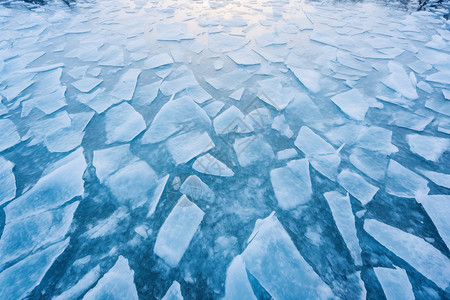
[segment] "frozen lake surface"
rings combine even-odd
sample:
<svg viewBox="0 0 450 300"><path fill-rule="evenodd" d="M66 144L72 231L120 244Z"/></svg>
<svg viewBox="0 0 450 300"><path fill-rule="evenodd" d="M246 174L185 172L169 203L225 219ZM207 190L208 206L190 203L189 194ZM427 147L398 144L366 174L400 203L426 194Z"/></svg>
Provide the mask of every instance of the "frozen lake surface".
<svg viewBox="0 0 450 300"><path fill-rule="evenodd" d="M430 12L410 12L376 3L304 3L292 0L212 1L100 1L79 1L69 6L55 1L43 6L11 1L0 6L0 299L384 299L450 299L450 23Z"/></svg>

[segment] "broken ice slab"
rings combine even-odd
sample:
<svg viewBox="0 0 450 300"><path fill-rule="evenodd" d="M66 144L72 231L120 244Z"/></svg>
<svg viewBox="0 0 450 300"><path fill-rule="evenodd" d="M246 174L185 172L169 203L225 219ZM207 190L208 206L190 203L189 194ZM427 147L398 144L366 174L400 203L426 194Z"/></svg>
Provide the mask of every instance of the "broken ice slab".
<svg viewBox="0 0 450 300"><path fill-rule="evenodd" d="M341 161L339 152L334 149L332 145L327 142L321 137L315 133L307 126L302 126L294 143L296 147L304 153L314 168L329 179L334 181L337 175L337 170Z"/></svg>
<svg viewBox="0 0 450 300"><path fill-rule="evenodd" d="M405 270L397 267L393 268L395 269L387 268L377 267L373 269L382 287L387 300L396 300L398 299L411 300L415 299L412 287L407 274Z"/></svg>
<svg viewBox="0 0 450 300"><path fill-rule="evenodd" d="M423 175L429 179L434 183L440 186L450 189L450 174L436 172L427 170L419 169L418 172Z"/></svg>
<svg viewBox="0 0 450 300"><path fill-rule="evenodd" d="M241 111L236 107L232 105L226 110L216 117L213 122L216 134L226 134L231 132L244 133L248 133L253 131L254 129L245 119L245 117Z"/></svg>
<svg viewBox="0 0 450 300"><path fill-rule="evenodd" d="M212 102L211 102L205 106L203 108L207 114L211 117L214 117L221 111L225 104L223 102L219 101L214 101Z"/></svg>
<svg viewBox="0 0 450 300"><path fill-rule="evenodd" d="M244 92L245 88L242 88L238 89L229 95L230 98L237 101L240 101Z"/></svg>
<svg viewBox="0 0 450 300"><path fill-rule="evenodd" d="M371 201L379 189L378 187L372 185L365 180L362 176L347 169L344 169L338 176L338 180L339 184L353 196L357 199L364 205Z"/></svg>
<svg viewBox="0 0 450 300"><path fill-rule="evenodd" d="M108 177L119 169L124 167L130 163L135 159L130 150L130 145L128 144L118 146L94 151L93 154L93 164L96 169L96 174L102 184Z"/></svg>
<svg viewBox="0 0 450 300"><path fill-rule="evenodd" d="M236 36L224 33L215 33L208 35L208 46L211 51L219 53L223 53L232 51L237 50L243 47L247 42L244 38L240 36Z"/></svg>
<svg viewBox="0 0 450 300"><path fill-rule="evenodd" d="M359 90L355 89L348 90L349 91L335 95L331 99L341 110L351 118L359 121L363 121L369 108L369 101L366 100L367 96L363 95Z"/></svg>
<svg viewBox="0 0 450 300"><path fill-rule="evenodd" d="M142 137L142 143L145 144L160 142L177 133L184 131L188 129L209 130L211 123L210 119L204 110L189 97L183 97L167 102L156 115L148 129Z"/></svg>
<svg viewBox="0 0 450 300"><path fill-rule="evenodd" d="M422 205L427 213L430 217L437 229L444 242L450 250L450 195L428 195L417 199Z"/></svg>
<svg viewBox="0 0 450 300"><path fill-rule="evenodd" d="M0 194L0 205L14 198L16 194L16 181L15 176L13 172L14 164L0 156L0 187L1 185Z"/></svg>
<svg viewBox="0 0 450 300"><path fill-rule="evenodd" d="M425 79L428 81L438 83L445 85L450 85L450 71L440 71L427 76Z"/></svg>
<svg viewBox="0 0 450 300"><path fill-rule="evenodd" d="M157 32L158 40L163 41L178 41L188 39L194 39L196 35L187 33L187 27L186 23L176 22L173 22L169 23L158 23L156 27Z"/></svg>
<svg viewBox="0 0 450 300"><path fill-rule="evenodd" d="M0 299L24 299L35 287L39 285L47 272L53 264L56 259L65 249L69 243L69 239L66 240L56 243L41 251L33 254L4 270L0 274L0 285L3 289L0 289Z"/></svg>
<svg viewBox="0 0 450 300"><path fill-rule="evenodd" d="M176 267L183 256L196 232L203 218L204 213L198 206L193 203L183 194L161 227L158 233L154 249L154 253L163 259L170 267Z"/></svg>
<svg viewBox="0 0 450 300"><path fill-rule="evenodd" d="M137 300L138 296L135 284L134 283L134 271L130 269L127 259L120 255L114 266L97 282L96 286L87 292L83 298L83 300L106 299L122 299Z"/></svg>
<svg viewBox="0 0 450 300"><path fill-rule="evenodd" d="M200 178L195 175L190 175L183 183L180 187L179 191L184 194L188 196L192 199L197 200L204 199L202 200L212 201L214 198L214 193Z"/></svg>
<svg viewBox="0 0 450 300"><path fill-rule="evenodd" d="M162 81L157 81L155 82L147 85L141 86L138 88L134 96L133 103L138 105L145 106L150 104L157 98L159 90L160 84L161 86Z"/></svg>
<svg viewBox="0 0 450 300"><path fill-rule="evenodd" d="M104 81L102 79L87 77L83 78L83 79L73 82L72 85L81 92L86 93L90 92L91 91L101 83Z"/></svg>
<svg viewBox="0 0 450 300"><path fill-rule="evenodd" d="M75 202L65 207L36 214L17 221L8 221L4 228L0 241L0 268L9 262L27 255L41 248L62 240L67 233L72 222L75 210L77 209L79 202Z"/></svg>
<svg viewBox="0 0 450 300"><path fill-rule="evenodd" d="M405 261L427 278L433 282L439 287L444 290L450 285L450 260L438 250L421 238L386 224L380 222L374 219L366 219L364 223L364 230L372 236L376 240L394 254Z"/></svg>
<svg viewBox="0 0 450 300"><path fill-rule="evenodd" d="M230 72L225 73L217 77L211 78L207 78L204 80L214 88L218 90L233 90L244 84L244 82L251 78L252 76L250 73L240 68L238 68Z"/></svg>
<svg viewBox="0 0 450 300"><path fill-rule="evenodd" d="M57 162L45 170L42 176L35 185L21 196L11 202L4 208L6 215L6 224L12 222L16 222L29 216L58 207L77 196L81 196L84 191L84 182L82 177L86 167L86 162L83 153L83 149L81 148Z"/></svg>
<svg viewBox="0 0 450 300"><path fill-rule="evenodd" d="M258 82L259 90L258 94L258 98L270 105L274 107L275 109L280 110L284 109L292 100L298 91L297 91L291 87L283 87L283 80L276 78L271 78L263 80Z"/></svg>
<svg viewBox="0 0 450 300"><path fill-rule="evenodd" d="M221 176L228 177L234 176L234 172L223 163L208 153L196 159L193 164L193 169L201 173L217 176Z"/></svg>
<svg viewBox="0 0 450 300"><path fill-rule="evenodd" d="M276 156L278 160L283 160L293 158L297 156L298 155L297 151L293 148L288 148L290 149L281 150L277 152Z"/></svg>
<svg viewBox="0 0 450 300"><path fill-rule="evenodd" d="M188 88L198 86L198 83L191 69L186 66L187 65L182 65L172 72L171 74L164 78L164 80L160 87L161 92L166 96L170 96Z"/></svg>
<svg viewBox="0 0 450 300"><path fill-rule="evenodd" d="M114 83L114 88L111 92L110 95L114 97L118 98L122 100L131 100L135 91L136 86L138 78L141 72L141 69L129 69L124 73L123 73L118 82Z"/></svg>
<svg viewBox="0 0 450 300"><path fill-rule="evenodd" d="M253 290L249 281L247 273L244 262L241 255L237 255L233 260L227 270L225 284L225 296L222 300L246 299L251 300L257 300L256 296L254 295Z"/></svg>
<svg viewBox="0 0 450 300"><path fill-rule="evenodd" d="M293 66L289 66L289 69L293 72L296 77L309 91L313 93L317 93L322 89L320 83L322 76L319 72L315 70L296 67Z"/></svg>
<svg viewBox="0 0 450 300"><path fill-rule="evenodd" d="M163 193L170 175L166 175L157 182L157 186L154 189L153 195L149 201L149 203L147 217L149 217L154 213Z"/></svg>
<svg viewBox="0 0 450 300"><path fill-rule="evenodd" d="M355 218L353 214L349 196L341 194L335 191L333 191L324 193L324 196L327 201L332 213L334 221L346 244L354 261L355 265L360 266L362 265L361 250L357 233L355 225Z"/></svg>
<svg viewBox="0 0 450 300"><path fill-rule="evenodd" d="M244 167L260 162L270 162L274 158L274 154L271 146L266 142L262 136L256 135L258 136L248 136L250 137L237 138L234 143L233 146L240 165Z"/></svg>
<svg viewBox="0 0 450 300"><path fill-rule="evenodd" d="M184 299L182 295L181 290L180 284L176 281L174 281L164 296L161 300L182 300Z"/></svg>
<svg viewBox="0 0 450 300"><path fill-rule="evenodd" d="M387 155L398 151L398 148L391 143L392 131L381 127L375 126L369 126L367 127L363 127L359 133L356 145L361 148L373 151L377 151L383 154Z"/></svg>
<svg viewBox="0 0 450 300"><path fill-rule="evenodd" d="M314 155L331 154L336 152L332 145L331 145L318 135L314 132L307 126L302 126L299 131L298 135L295 141L295 146L301 150L301 151L307 155Z"/></svg>
<svg viewBox="0 0 450 300"><path fill-rule="evenodd" d="M137 112L134 109L129 103L123 102L123 103L109 109L105 114L106 144L111 144L117 142L128 142L132 140L140 133L145 130L146 126L145 122L142 116Z"/></svg>
<svg viewBox="0 0 450 300"><path fill-rule="evenodd" d="M315 271L305 260L299 252L288 234L279 221L273 213L265 219L257 219L253 232L248 240L248 245L241 255L247 269L256 279L267 292L275 299L332 299L334 296L329 286L325 284Z"/></svg>
<svg viewBox="0 0 450 300"><path fill-rule="evenodd" d="M385 188L387 193L398 197L413 198L424 195L428 194L429 189L427 180L408 169L396 161L391 159L389 162L385 180L386 184Z"/></svg>
<svg viewBox="0 0 450 300"><path fill-rule="evenodd" d="M391 118L389 122L390 125L395 125L401 127L406 128L417 131L423 131L428 124L433 120L433 117L428 116L424 116L414 113L402 110L398 110L391 113Z"/></svg>
<svg viewBox="0 0 450 300"><path fill-rule="evenodd" d="M294 134L287 123L286 119L285 119L284 115L279 115L275 117L272 124L272 129L277 130L281 134L287 137L287 138L291 138Z"/></svg>
<svg viewBox="0 0 450 300"><path fill-rule="evenodd" d="M258 130L263 129L270 126L273 122L270 110L268 108L264 107L260 107L260 108L255 109L248 113L245 117L245 119L249 125L251 125L254 129Z"/></svg>
<svg viewBox="0 0 450 300"><path fill-rule="evenodd" d="M153 169L144 161L137 161L131 164L130 164L119 170L109 177L106 182L107 186L111 189L112 194L116 197L119 202L124 205L129 205L133 208L139 207L148 201L148 192L155 188L158 178Z"/></svg>
<svg viewBox="0 0 450 300"><path fill-rule="evenodd" d="M15 125L11 120L7 119L0 119L0 152L1 152L14 146L20 142L20 136Z"/></svg>
<svg viewBox="0 0 450 300"><path fill-rule="evenodd" d="M52 300L74 300L79 299L82 294L91 287L97 282L100 276L100 264L95 267L86 274L77 282L71 287L56 297L52 298Z"/></svg>
<svg viewBox="0 0 450 300"><path fill-rule="evenodd" d="M175 136L167 140L166 144L169 151L172 157L175 161L177 165L185 163L196 157L201 154L215 147L214 143L206 132L201 133L196 131L193 131Z"/></svg>
<svg viewBox="0 0 450 300"><path fill-rule="evenodd" d="M60 86L52 92L46 94L33 96L31 99L22 102L22 110L21 117L27 117L33 109L36 108L43 112L45 114L50 114L54 112L67 105L65 98L66 87Z"/></svg>
<svg viewBox="0 0 450 300"><path fill-rule="evenodd" d="M67 152L72 150L81 145L82 140L84 136L84 131L86 127L91 120L94 115L94 112L83 112L79 113L70 115L71 121L71 126L63 128L46 136L44 142L47 148L51 152Z"/></svg>
<svg viewBox="0 0 450 300"><path fill-rule="evenodd" d="M271 181L278 204L279 207L285 210L290 210L309 201L312 195L312 188L309 169L309 164L307 159L301 159L289 161L285 167L284 167L271 170L270 175Z"/></svg>
<svg viewBox="0 0 450 300"><path fill-rule="evenodd" d="M238 65L248 66L249 65L256 65L261 63L261 59L260 56L253 51L244 48L239 50L228 53L227 56L232 60Z"/></svg>
<svg viewBox="0 0 450 300"><path fill-rule="evenodd" d="M424 158L429 161L438 162L443 153L450 150L450 139L431 136L422 135L416 134L410 134L406 136L410 151Z"/></svg>
<svg viewBox="0 0 450 300"><path fill-rule="evenodd" d="M411 82L410 78L406 73L404 69L400 64L392 60L388 62L388 66L390 73L388 77L382 81L383 84L396 91L400 93L405 97L413 100L418 98L418 97L415 85Z"/></svg>
<svg viewBox="0 0 450 300"><path fill-rule="evenodd" d="M261 47L266 47L272 45L282 45L286 44L288 40L283 36L282 36L277 32L273 32L269 33L266 33L255 37L255 41L258 46Z"/></svg>
<svg viewBox="0 0 450 300"><path fill-rule="evenodd" d="M350 156L350 162L358 169L366 175L371 178L375 180L380 181L384 180L385 174L387 168L388 160L387 156L378 152L358 148L354 148Z"/></svg>
<svg viewBox="0 0 450 300"><path fill-rule="evenodd" d="M143 64L142 69L152 69L171 64L174 62L172 57L167 53L162 53L157 55L156 55L149 58L145 60Z"/></svg>

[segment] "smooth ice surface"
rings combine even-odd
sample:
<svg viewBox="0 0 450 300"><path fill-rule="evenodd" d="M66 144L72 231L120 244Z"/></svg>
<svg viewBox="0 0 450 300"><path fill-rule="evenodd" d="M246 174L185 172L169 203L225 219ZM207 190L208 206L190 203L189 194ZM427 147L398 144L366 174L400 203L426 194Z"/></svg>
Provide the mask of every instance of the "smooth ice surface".
<svg viewBox="0 0 450 300"><path fill-rule="evenodd" d="M145 122L142 116L137 112L136 112L132 106L125 102L108 110L105 114L105 120L106 142L107 144L111 144L117 142L126 142L130 141L136 137L139 133L145 130L146 126Z"/></svg>
<svg viewBox="0 0 450 300"><path fill-rule="evenodd" d="M343 169L338 176L338 180L339 184L364 205L370 202L379 189L378 187L374 186L366 181L363 177L358 174L347 169Z"/></svg>
<svg viewBox="0 0 450 300"><path fill-rule="evenodd" d="M13 171L14 164L0 156L0 186L2 187L0 190L0 205L14 198L16 194L16 180Z"/></svg>
<svg viewBox="0 0 450 300"><path fill-rule="evenodd" d="M312 189L309 168L309 163L307 159L289 161L285 167L275 169L270 172L271 181L279 207L285 210L292 209L301 204L304 204L311 199Z"/></svg>
<svg viewBox="0 0 450 300"><path fill-rule="evenodd" d="M359 240L357 236L356 228L355 223L355 218L353 214L349 196L340 194L341 193L334 191L329 192L325 192L324 196L327 201L333 215L334 220L349 250L354 261L355 265L362 265L361 253L361 249L359 244Z"/></svg>
<svg viewBox="0 0 450 300"><path fill-rule="evenodd" d="M306 299L329 299L333 298L333 294L331 290L320 278L310 265L306 262L297 249L289 236L275 215L273 213L265 219L258 219L255 225L253 232L248 240L248 244L242 254L243 260L247 269L258 281L271 296L276 299L295 299L299 298Z"/></svg>
<svg viewBox="0 0 450 300"><path fill-rule="evenodd" d="M445 290L450 285L450 260L438 250L421 238L373 219L366 219L364 223L364 230L394 254L404 260L426 277L435 283L441 288Z"/></svg>
<svg viewBox="0 0 450 300"><path fill-rule="evenodd" d="M202 220L205 213L196 205L190 201L187 197L183 195L173 209L159 230L154 249L155 254L162 258L169 266L176 267L183 256L196 232Z"/></svg>
<svg viewBox="0 0 450 300"><path fill-rule="evenodd" d="M394 268L396 269L378 267L373 269L378 279L382 286L384 294L388 300L392 300L401 299L410 300L415 299L411 284L409 281L406 271L400 268L396 267Z"/></svg>
<svg viewBox="0 0 450 300"><path fill-rule="evenodd" d="M129 300L138 299L138 296L134 282L134 271L130 269L127 259L120 255L114 266L105 274L100 279L97 283L94 288L87 292L83 298L84 300L97 299L131 299Z"/></svg>

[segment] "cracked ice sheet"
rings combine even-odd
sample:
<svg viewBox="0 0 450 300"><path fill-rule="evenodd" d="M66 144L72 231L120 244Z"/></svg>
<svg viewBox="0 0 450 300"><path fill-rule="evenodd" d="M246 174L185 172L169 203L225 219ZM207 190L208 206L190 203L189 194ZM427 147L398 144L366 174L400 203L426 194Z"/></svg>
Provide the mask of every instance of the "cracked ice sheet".
<svg viewBox="0 0 450 300"><path fill-rule="evenodd" d="M138 296L134 281L134 271L130 269L127 259L120 255L114 266L97 282L96 286L86 293L86 294L83 298L84 300L105 299L122 299L137 300Z"/></svg>
<svg viewBox="0 0 450 300"><path fill-rule="evenodd" d="M411 284L408 278L406 271L400 268L395 267L395 269L378 267L373 269L378 279L382 286L384 293L386 296L387 300L394 300L398 299L411 300L415 299Z"/></svg>
<svg viewBox="0 0 450 300"><path fill-rule="evenodd" d="M7 119L0 119L0 152L1 152L14 146L20 142L20 138L19 134L15 125L11 120Z"/></svg>
<svg viewBox="0 0 450 300"><path fill-rule="evenodd" d="M450 214L450 195L428 195L422 198L417 199L422 205L433 222L446 245L450 249L450 220L448 217Z"/></svg>
<svg viewBox="0 0 450 300"><path fill-rule="evenodd" d="M16 259L24 256L36 250L62 240L67 233L72 222L74 213L78 206L79 202L74 203L62 208L32 215L16 222L14 221L9 222L5 225L2 236L0 240L0 254L2 258L0 263L0 267L5 264Z"/></svg>
<svg viewBox="0 0 450 300"><path fill-rule="evenodd" d="M56 259L65 249L69 243L69 237L65 240L54 244L46 249L31 255L0 273L0 286L4 287L0 291L0 298L5 299L21 299L27 296L41 281Z"/></svg>
<svg viewBox="0 0 450 300"><path fill-rule="evenodd" d="M142 143L144 144L157 143L162 141L177 133L185 131L189 128L201 130L209 130L211 123L210 119L203 109L189 97L183 97L167 102L156 115L148 129L142 138Z"/></svg>
<svg viewBox="0 0 450 300"><path fill-rule="evenodd" d="M123 102L123 103L108 110L105 114L106 143L111 144L117 142L128 142L132 140L140 133L145 130L146 126L145 122L142 116L137 112L134 109L129 103Z"/></svg>
<svg viewBox="0 0 450 300"><path fill-rule="evenodd" d="M295 246L290 237L276 217L273 213L265 219L257 219L253 232L248 240L248 244L241 256L247 269L274 299L329 299L333 298L333 293L301 255ZM273 253L277 253L274 257ZM279 266L283 266L282 270Z"/></svg>
<svg viewBox="0 0 450 300"><path fill-rule="evenodd" d="M202 133L197 132L193 131L170 138L167 142L167 147L172 157L175 161L177 165L185 163L196 157L200 154L206 152L211 149L215 147L214 143L206 132Z"/></svg>
<svg viewBox="0 0 450 300"><path fill-rule="evenodd" d="M380 222L374 219L366 219L364 223L364 230L380 243L394 254L404 260L426 277L438 285L441 289L445 290L450 283L450 260L438 250L421 238L396 228Z"/></svg>
<svg viewBox="0 0 450 300"><path fill-rule="evenodd" d="M176 267L183 256L196 232L203 218L204 213L198 206L193 203L183 194L159 230L154 249L155 254L162 258L169 266Z"/></svg>
<svg viewBox="0 0 450 300"><path fill-rule="evenodd" d="M279 207L285 210L289 210L307 202L311 199L312 193L312 188L309 169L309 164L307 159L301 159L299 160L295 160L288 162L286 166L278 169L273 169L270 173L271 182L278 202Z"/></svg>
<svg viewBox="0 0 450 300"><path fill-rule="evenodd" d="M11 202L4 208L6 215L6 224L23 219L30 216L59 206L72 199L77 196L81 196L84 191L84 182L82 177L86 167L86 162L83 153L83 149L80 148L49 167L44 171L43 175L35 185L21 196Z"/></svg>
<svg viewBox="0 0 450 300"><path fill-rule="evenodd" d="M16 194L16 181L15 176L13 172L14 164L0 156L0 186L2 187L0 190L0 205L14 198Z"/></svg>
<svg viewBox="0 0 450 300"><path fill-rule="evenodd" d="M332 212L334 220L349 250L355 264L355 265L360 266L362 265L361 250L357 233L355 225L355 218L353 214L349 196L348 195L343 195L335 191L330 192L326 192L324 196L328 203Z"/></svg>

